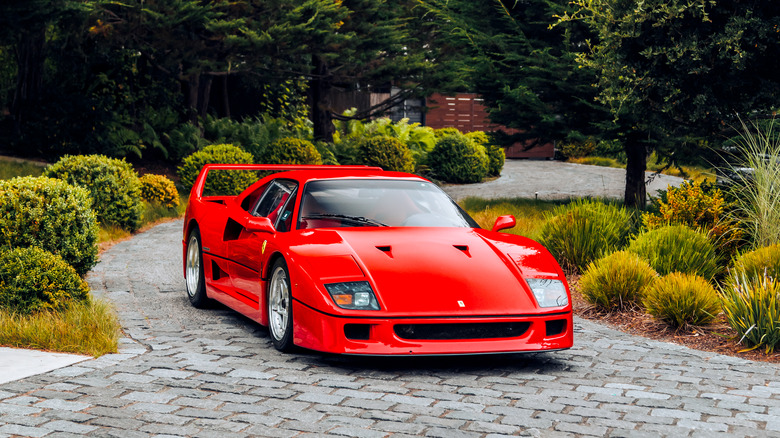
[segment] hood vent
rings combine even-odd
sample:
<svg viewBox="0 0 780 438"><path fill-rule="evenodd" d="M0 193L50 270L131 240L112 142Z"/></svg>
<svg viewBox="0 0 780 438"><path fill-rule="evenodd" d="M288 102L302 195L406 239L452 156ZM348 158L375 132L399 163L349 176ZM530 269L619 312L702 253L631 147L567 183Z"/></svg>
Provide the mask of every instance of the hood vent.
<svg viewBox="0 0 780 438"><path fill-rule="evenodd" d="M383 246L376 246L377 249L383 252L390 257L392 257L392 249L390 245L387 245Z"/></svg>
<svg viewBox="0 0 780 438"><path fill-rule="evenodd" d="M453 247L463 252L466 256L471 257L471 254L470 254L468 245L453 245Z"/></svg>

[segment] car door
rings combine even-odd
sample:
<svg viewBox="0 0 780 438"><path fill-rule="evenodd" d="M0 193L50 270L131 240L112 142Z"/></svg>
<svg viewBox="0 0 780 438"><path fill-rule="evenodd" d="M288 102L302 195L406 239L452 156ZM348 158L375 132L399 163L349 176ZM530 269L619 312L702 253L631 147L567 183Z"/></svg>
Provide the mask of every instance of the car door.
<svg viewBox="0 0 780 438"><path fill-rule="evenodd" d="M234 292L234 298L239 301L244 313L258 321L263 308L265 285L262 279L261 269L269 254L265 251L268 241L273 242L277 234L288 231L292 222L292 211L294 207L297 193L297 182L286 179L278 179L269 183L264 192L259 198L255 205L251 206L248 213L254 216L268 218L274 223L275 233L260 233L250 232L240 226L236 228L233 236L226 232L226 242L230 267L230 275Z"/></svg>

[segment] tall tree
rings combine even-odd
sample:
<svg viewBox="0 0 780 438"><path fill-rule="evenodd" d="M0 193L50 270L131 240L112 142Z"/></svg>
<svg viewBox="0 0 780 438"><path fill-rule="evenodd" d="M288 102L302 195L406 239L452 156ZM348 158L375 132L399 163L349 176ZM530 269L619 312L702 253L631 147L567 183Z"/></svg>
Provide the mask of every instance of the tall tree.
<svg viewBox="0 0 780 438"><path fill-rule="evenodd" d="M564 22L585 22L598 37L579 61L599 73L600 100L610 108L616 123L623 127L627 163L625 203L643 208L646 201L644 173L648 148L660 148L670 154L694 153L696 142L683 140L699 138L715 140L724 127L733 126L737 114L761 114L776 108L780 102L780 38L780 3L765 0L575 0L576 12L561 17Z"/></svg>
<svg viewBox="0 0 780 438"><path fill-rule="evenodd" d="M447 70L452 77L450 90L477 92L483 97L488 107L491 122L522 130L521 138L548 140L576 139L595 132L593 123L604 118L605 111L593 101L597 92L592 86L596 75L590 68L578 68L576 61L577 52L585 47L586 27L571 26L567 29L549 27L556 22L555 15L565 13L569 0L497 0L481 1L459 0L421 0L421 4L433 15L438 29L437 42L446 58Z"/></svg>

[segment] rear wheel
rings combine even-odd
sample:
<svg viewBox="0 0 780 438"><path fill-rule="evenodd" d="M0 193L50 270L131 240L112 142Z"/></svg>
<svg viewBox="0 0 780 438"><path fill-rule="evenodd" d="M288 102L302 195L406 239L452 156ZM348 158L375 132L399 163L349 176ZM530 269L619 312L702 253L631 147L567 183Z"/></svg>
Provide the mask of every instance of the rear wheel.
<svg viewBox="0 0 780 438"><path fill-rule="evenodd" d="M203 263L201 237L198 229L194 228L190 233L187 242L187 248L185 264L186 287L189 300L192 305L197 308L202 308L207 306L211 300L207 297L205 289L205 280Z"/></svg>
<svg viewBox="0 0 780 438"><path fill-rule="evenodd" d="M291 350L294 346L293 339L293 325L292 302L289 274L285 261L280 258L274 264L272 268L267 297L267 302L269 321L269 331L272 342L276 349L283 352Z"/></svg>

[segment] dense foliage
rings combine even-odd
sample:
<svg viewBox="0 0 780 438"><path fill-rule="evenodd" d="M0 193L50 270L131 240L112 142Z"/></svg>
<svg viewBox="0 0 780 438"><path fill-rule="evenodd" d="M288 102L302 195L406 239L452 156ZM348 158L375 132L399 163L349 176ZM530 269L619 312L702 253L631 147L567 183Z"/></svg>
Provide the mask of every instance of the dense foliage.
<svg viewBox="0 0 780 438"><path fill-rule="evenodd" d="M693 274L678 272L673 272L652 283L646 290L643 303L648 313L674 327L698 326L712 322L721 310L719 297L709 280Z"/></svg>
<svg viewBox="0 0 780 438"><path fill-rule="evenodd" d="M260 156L259 161L264 164L322 164L322 158L318 150L310 141L295 138L285 137L277 140L268 145Z"/></svg>
<svg viewBox="0 0 780 438"><path fill-rule="evenodd" d="M0 252L0 308L23 314L27 314L47 309L61 309L73 301L83 301L88 299L89 286L78 274L75 269L60 257L37 247L24 247Z"/></svg>
<svg viewBox="0 0 780 438"><path fill-rule="evenodd" d="M631 308L637 305L644 296L644 290L656 279L657 274L648 263L635 254L625 251L617 251L590 264L580 279L579 286L584 298L593 305L606 310Z"/></svg>
<svg viewBox="0 0 780 438"><path fill-rule="evenodd" d="M86 188L90 193L93 200L92 205L96 213L99 223L105 225L115 225L133 232L141 225L143 209L141 194L141 184L137 174L130 164L123 160L110 158L100 155L89 155L85 156L66 156L45 169L44 176L60 179L74 185Z"/></svg>
<svg viewBox="0 0 780 438"><path fill-rule="evenodd" d="M160 205L169 208L176 208L180 203L179 194L174 183L170 179L163 175L150 174L146 174L140 177L141 189L142 198L147 202Z"/></svg>
<svg viewBox="0 0 780 438"><path fill-rule="evenodd" d="M186 157L177 170L182 184L188 192L191 189L202 168L206 164L253 164L252 155L238 147L227 144L211 145ZM241 192L257 179L255 173L251 171L237 171L217 170L208 176L204 190L204 194L225 195L235 195Z"/></svg>
<svg viewBox="0 0 780 438"><path fill-rule="evenodd" d="M727 320L740 338L740 342L746 345L751 349L764 347L767 354L771 354L780 343L780 280L763 274L756 276L743 275L737 277L731 284L724 288L722 295L723 309Z"/></svg>
<svg viewBox="0 0 780 438"><path fill-rule="evenodd" d="M644 232L636 236L630 243L626 250L636 253L650 264L659 274L664 275L674 272L696 274L711 281L720 271L719 258L714 245L705 234L682 225L668 225Z"/></svg>
<svg viewBox="0 0 780 438"><path fill-rule="evenodd" d="M427 164L435 177L446 182L455 183L475 183L480 182L487 176L489 167L489 158L484 147L474 142L464 135L459 133L455 134L448 134L438 138L435 146L428 156Z"/></svg>
<svg viewBox="0 0 780 438"><path fill-rule="evenodd" d="M362 164L373 166L377 166L390 171L412 172L414 169L414 161L410 152L406 145L396 138L381 136L366 137L358 143L357 148L356 161Z"/></svg>
<svg viewBox="0 0 780 438"><path fill-rule="evenodd" d="M633 218L631 213L624 208L596 201L582 200L556 208L550 215L541 232L540 242L566 267L577 272L583 272L590 263L624 246L633 227Z"/></svg>
<svg viewBox="0 0 780 438"><path fill-rule="evenodd" d="M10 180L0 181L0 247L7 248L37 247L58 255L72 266L82 276L97 263L97 249L98 228L90 194L86 189L72 186L61 180L42 177L19 177Z"/></svg>

